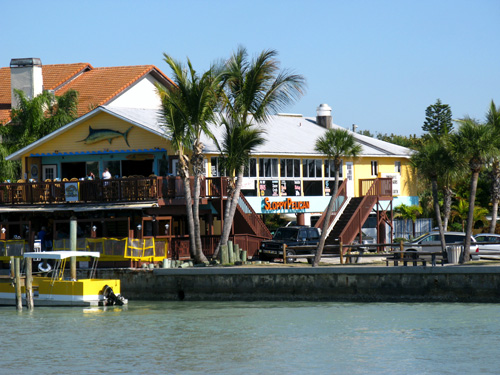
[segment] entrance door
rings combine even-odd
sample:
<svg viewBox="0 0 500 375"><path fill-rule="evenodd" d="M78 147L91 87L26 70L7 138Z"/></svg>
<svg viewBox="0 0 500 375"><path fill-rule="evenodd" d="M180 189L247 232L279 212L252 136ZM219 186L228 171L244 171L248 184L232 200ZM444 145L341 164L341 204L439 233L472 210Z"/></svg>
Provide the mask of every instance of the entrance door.
<svg viewBox="0 0 500 375"><path fill-rule="evenodd" d="M57 165L43 165L42 168L42 178L45 182L46 179L54 180L54 178L56 178L57 169Z"/></svg>
<svg viewBox="0 0 500 375"><path fill-rule="evenodd" d="M347 176L347 196L350 197L354 197L354 185L353 166L353 162L345 162L347 171L346 178Z"/></svg>
<svg viewBox="0 0 500 375"><path fill-rule="evenodd" d="M172 162L172 175L176 176L178 175L177 171L178 163L178 159L173 159Z"/></svg>

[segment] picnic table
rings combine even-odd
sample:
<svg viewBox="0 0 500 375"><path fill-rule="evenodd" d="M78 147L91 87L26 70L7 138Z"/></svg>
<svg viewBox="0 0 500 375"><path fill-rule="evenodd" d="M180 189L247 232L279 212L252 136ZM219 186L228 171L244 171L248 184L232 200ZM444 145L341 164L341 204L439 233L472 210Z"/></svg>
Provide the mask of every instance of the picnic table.
<svg viewBox="0 0 500 375"><path fill-rule="evenodd" d="M422 256L430 257L431 265L436 266L438 256L443 257L443 255L441 252L411 251L394 251L386 255L386 265L388 266L390 262L393 262L394 266L398 266L399 262L402 262L405 267L411 262L415 267L418 263L422 263L423 267L427 265L427 258L423 258ZM441 265L444 265L444 260L445 259L441 258Z"/></svg>

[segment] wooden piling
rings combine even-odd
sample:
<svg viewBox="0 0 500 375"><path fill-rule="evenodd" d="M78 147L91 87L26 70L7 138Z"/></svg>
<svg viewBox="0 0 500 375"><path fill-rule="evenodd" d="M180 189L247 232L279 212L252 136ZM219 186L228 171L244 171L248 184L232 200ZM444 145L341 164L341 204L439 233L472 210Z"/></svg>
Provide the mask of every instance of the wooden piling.
<svg viewBox="0 0 500 375"><path fill-rule="evenodd" d="M232 241L228 241L228 247L229 263L232 264L234 263L234 256L233 243Z"/></svg>
<svg viewBox="0 0 500 375"><path fill-rule="evenodd" d="M229 263L228 250L228 246L226 245L221 245L221 264L227 264Z"/></svg>
<svg viewBox="0 0 500 375"><path fill-rule="evenodd" d="M340 242L339 245L340 260L340 264L344 264L343 253L343 249L342 242Z"/></svg>
<svg viewBox="0 0 500 375"><path fill-rule="evenodd" d="M25 283L26 305L29 311L34 309L33 292L32 285L33 281L32 270L32 258L26 258L26 274Z"/></svg>
<svg viewBox="0 0 500 375"><path fill-rule="evenodd" d="M283 264L287 265L285 264L287 264L286 255L286 251L287 245L285 244L282 245L283 260Z"/></svg>
<svg viewBox="0 0 500 375"><path fill-rule="evenodd" d="M20 258L15 256L14 261L15 286L16 304L16 309L19 311L23 310L22 309L22 300L21 285L20 264Z"/></svg>
<svg viewBox="0 0 500 375"><path fill-rule="evenodd" d="M238 244L234 244L235 257L235 261L241 261L241 255L240 248Z"/></svg>

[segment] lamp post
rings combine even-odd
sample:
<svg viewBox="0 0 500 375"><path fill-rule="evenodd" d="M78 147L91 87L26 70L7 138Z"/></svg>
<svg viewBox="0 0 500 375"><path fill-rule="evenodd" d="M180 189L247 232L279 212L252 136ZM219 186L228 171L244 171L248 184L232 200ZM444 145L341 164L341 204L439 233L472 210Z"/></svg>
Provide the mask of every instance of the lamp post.
<svg viewBox="0 0 500 375"><path fill-rule="evenodd" d="M138 239L142 239L142 225L140 224L138 224L136 228L137 228L137 237Z"/></svg>
<svg viewBox="0 0 500 375"><path fill-rule="evenodd" d="M97 228L94 224L94 226L92 226L91 237L92 238L96 238L96 232Z"/></svg>
<svg viewBox="0 0 500 375"><path fill-rule="evenodd" d="M0 236L0 240L5 240L6 238L6 228L4 227L2 227L0 232L1 232Z"/></svg>

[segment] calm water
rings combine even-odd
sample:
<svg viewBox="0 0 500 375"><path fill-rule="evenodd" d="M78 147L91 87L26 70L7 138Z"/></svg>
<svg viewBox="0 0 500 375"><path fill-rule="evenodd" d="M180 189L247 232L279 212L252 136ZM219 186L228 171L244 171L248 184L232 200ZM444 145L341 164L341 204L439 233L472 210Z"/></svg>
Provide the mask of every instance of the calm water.
<svg viewBox="0 0 500 375"><path fill-rule="evenodd" d="M13 307L0 307L1 374L263 374L456 374L500 373L500 305L486 304L294 303L136 302L125 308L36 308L34 312L17 313Z"/></svg>

